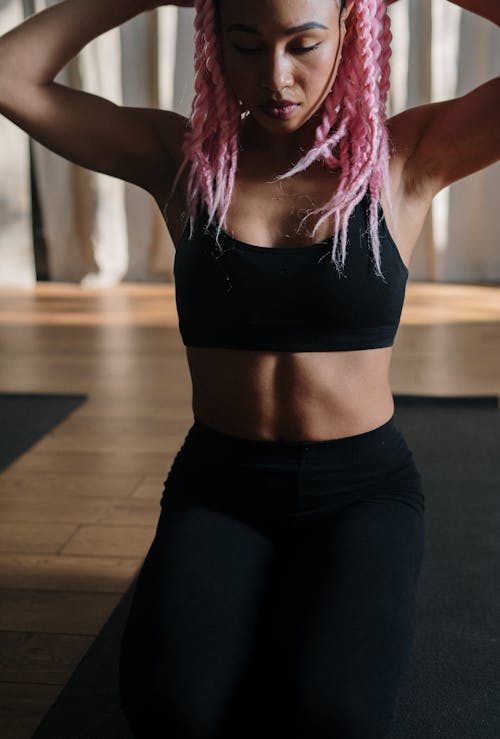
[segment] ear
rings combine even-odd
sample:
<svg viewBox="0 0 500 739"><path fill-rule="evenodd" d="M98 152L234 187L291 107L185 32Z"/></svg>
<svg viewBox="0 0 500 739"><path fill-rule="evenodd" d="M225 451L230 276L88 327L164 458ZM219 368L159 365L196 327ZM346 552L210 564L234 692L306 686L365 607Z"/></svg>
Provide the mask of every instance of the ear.
<svg viewBox="0 0 500 739"><path fill-rule="evenodd" d="M355 0L347 0L347 4L342 11L340 17L340 23L342 43L343 43L345 38L354 30L353 23L348 23L346 27L346 22L350 15L353 9L355 4Z"/></svg>
<svg viewBox="0 0 500 739"><path fill-rule="evenodd" d="M345 22L349 16L355 4L355 0L347 0L346 4L343 10L342 9L341 18L342 22Z"/></svg>

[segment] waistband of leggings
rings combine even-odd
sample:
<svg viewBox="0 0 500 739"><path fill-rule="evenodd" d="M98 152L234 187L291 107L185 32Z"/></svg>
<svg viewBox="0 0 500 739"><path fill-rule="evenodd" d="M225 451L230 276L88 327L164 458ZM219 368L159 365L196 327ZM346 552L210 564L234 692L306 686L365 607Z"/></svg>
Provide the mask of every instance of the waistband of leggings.
<svg viewBox="0 0 500 739"><path fill-rule="evenodd" d="M262 455L280 453L293 455L301 451L310 451L319 453L332 454L338 453L342 455L376 452L385 446L390 446L401 439L401 434L394 422L394 413L390 419L377 428L358 434L332 439L318 440L269 440L250 439L232 435L219 431L208 426L196 418L188 433L188 437L200 441L205 449L223 449L228 452Z"/></svg>

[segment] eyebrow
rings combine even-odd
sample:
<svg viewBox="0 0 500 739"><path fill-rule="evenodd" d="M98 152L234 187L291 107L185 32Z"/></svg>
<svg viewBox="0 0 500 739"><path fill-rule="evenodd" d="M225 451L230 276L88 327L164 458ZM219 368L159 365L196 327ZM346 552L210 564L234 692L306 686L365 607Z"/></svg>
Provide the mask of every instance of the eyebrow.
<svg viewBox="0 0 500 739"><path fill-rule="evenodd" d="M289 28L284 31L285 35L291 35L309 30L319 28L319 29L330 30L324 25L317 22L309 22L295 27ZM233 24L228 26L226 30L227 32L234 31L240 31L256 35L259 35L259 31L252 27L242 24Z"/></svg>

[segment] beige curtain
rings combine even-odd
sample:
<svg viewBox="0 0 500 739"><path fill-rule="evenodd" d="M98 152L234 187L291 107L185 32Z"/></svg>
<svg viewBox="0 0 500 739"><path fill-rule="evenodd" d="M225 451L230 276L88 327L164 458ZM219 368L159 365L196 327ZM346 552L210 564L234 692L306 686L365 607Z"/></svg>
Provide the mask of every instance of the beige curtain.
<svg viewBox="0 0 500 739"><path fill-rule="evenodd" d="M128 280L172 282L173 245L154 200L140 188L74 165L33 141L34 162L47 244L51 279L102 286ZM89 43L57 76L57 82L102 95L118 104L167 108L188 116L193 95L193 10L163 6L150 13L144 13ZM463 94L500 73L500 37L494 25L444 0L400 0L389 7L393 31L392 81L389 115L426 102L442 100ZM497 193L500 185L500 164L495 164L449 187L437 195L414 254L410 279L494 283L500 281L499 214ZM28 144L28 135L0 116L0 284L29 285L35 280L31 227ZM4 32L23 19L23 0L0 0L0 32ZM24 0L29 13L30 1L36 13L57 0Z"/></svg>
<svg viewBox="0 0 500 739"><path fill-rule="evenodd" d="M29 138L6 118L0 115L0 285L28 287L34 284L36 280L31 227L31 203L29 185ZM0 5L0 35L23 20L22 4L12 0L8 2L4 0Z"/></svg>

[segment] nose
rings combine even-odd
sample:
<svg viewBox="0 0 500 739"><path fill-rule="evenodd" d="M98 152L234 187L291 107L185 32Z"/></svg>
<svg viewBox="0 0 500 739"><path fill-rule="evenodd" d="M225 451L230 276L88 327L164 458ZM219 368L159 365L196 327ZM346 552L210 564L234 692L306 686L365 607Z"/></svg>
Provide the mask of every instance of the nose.
<svg viewBox="0 0 500 739"><path fill-rule="evenodd" d="M278 50L262 57L260 74L261 86L272 92L276 91L281 92L284 88L293 87L293 70L291 60L287 56Z"/></svg>

